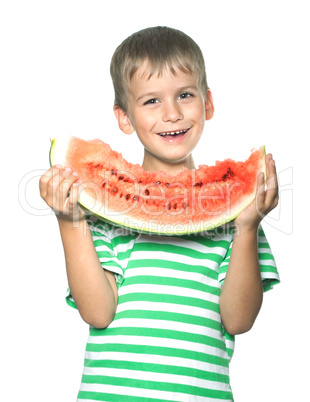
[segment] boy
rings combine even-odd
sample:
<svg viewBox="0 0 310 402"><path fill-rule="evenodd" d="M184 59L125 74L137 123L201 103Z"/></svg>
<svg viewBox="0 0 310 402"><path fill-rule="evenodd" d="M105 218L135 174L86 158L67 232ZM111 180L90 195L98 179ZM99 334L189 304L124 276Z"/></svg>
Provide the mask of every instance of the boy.
<svg viewBox="0 0 310 402"><path fill-rule="evenodd" d="M278 197L275 163L269 154L266 158L267 170L267 190L264 189L264 175L258 175L256 200L235 219L235 230L223 228L206 236L197 235L174 237L165 237L121 231L95 218L86 219L85 213L78 205L78 174L66 167L54 166L40 180L41 196L56 212L64 248L69 286L68 303L77 307L82 317L91 326L86 352L82 383L78 397L78 401L232 401L228 365L233 352L234 335L248 331L252 326L261 306L263 292L279 280L270 250L260 225L261 219L276 206ZM214 110L212 95L207 85L203 56L197 44L182 32L164 27L156 27L140 31L127 38L115 51L111 64L111 73L115 90L114 112L121 130L128 135L135 131L144 147L143 168L150 171L163 170L174 175L183 167L195 169L192 153L203 132L205 121L212 118ZM81 225L72 224L73 216L78 216Z"/></svg>

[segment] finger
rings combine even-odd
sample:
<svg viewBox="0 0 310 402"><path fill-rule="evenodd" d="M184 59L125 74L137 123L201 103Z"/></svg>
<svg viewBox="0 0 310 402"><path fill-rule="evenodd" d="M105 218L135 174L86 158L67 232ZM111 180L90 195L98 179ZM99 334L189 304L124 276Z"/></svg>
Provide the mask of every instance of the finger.
<svg viewBox="0 0 310 402"><path fill-rule="evenodd" d="M276 170L275 161L271 158L267 166L267 176L266 187L267 185L266 193L265 204L267 208L276 206L277 205L278 199L278 185L277 174Z"/></svg>
<svg viewBox="0 0 310 402"><path fill-rule="evenodd" d="M258 175L257 179L256 194L256 207L257 211L260 215L264 215L264 211L265 193L265 174L262 172L261 171Z"/></svg>
<svg viewBox="0 0 310 402"><path fill-rule="evenodd" d="M51 207L55 210L63 211L62 210L67 197L67 193L69 188L71 184L71 180L68 178L71 174L71 169L65 168L61 168L56 170L50 179L47 183L47 187L46 200Z"/></svg>
<svg viewBox="0 0 310 402"><path fill-rule="evenodd" d="M74 182L71 187L70 189L70 193L67 200L68 206L68 211L71 215L72 214L74 220L78 218L80 214L80 209L78 205L77 206L78 201L79 191L79 184L78 182Z"/></svg>
<svg viewBox="0 0 310 402"><path fill-rule="evenodd" d="M269 153L268 155L267 153L265 160L266 166L267 166L272 158L273 158L271 153Z"/></svg>
<svg viewBox="0 0 310 402"><path fill-rule="evenodd" d="M80 192L80 183L78 182L74 182L70 190L70 194L68 198L68 202L69 212L72 216L74 222L77 222L82 220L86 218L86 213L80 205L78 205L78 199Z"/></svg>
<svg viewBox="0 0 310 402"><path fill-rule="evenodd" d="M77 172L72 171L70 168L66 167L62 173L63 178L59 185L59 194L65 203L66 199L70 196L71 189L73 184L77 181L79 177Z"/></svg>
<svg viewBox="0 0 310 402"><path fill-rule="evenodd" d="M70 189L69 198L68 196L69 208L71 209L76 205L78 201L79 191L79 184L78 182L74 182L71 187Z"/></svg>
<svg viewBox="0 0 310 402"><path fill-rule="evenodd" d="M48 190L48 185L51 180L59 173L62 167L60 166L62 165L57 165L53 166L42 175L40 179L39 184L40 194L42 198L45 198L47 194Z"/></svg>

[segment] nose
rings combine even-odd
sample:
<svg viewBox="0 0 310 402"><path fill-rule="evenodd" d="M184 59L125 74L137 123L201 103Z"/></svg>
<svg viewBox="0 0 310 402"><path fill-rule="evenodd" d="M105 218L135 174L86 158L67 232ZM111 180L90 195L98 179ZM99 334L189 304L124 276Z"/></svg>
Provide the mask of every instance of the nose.
<svg viewBox="0 0 310 402"><path fill-rule="evenodd" d="M163 121L168 122L168 121L173 122L175 122L183 119L183 116L184 118L180 105L178 104L179 103L174 101L165 104L163 110Z"/></svg>

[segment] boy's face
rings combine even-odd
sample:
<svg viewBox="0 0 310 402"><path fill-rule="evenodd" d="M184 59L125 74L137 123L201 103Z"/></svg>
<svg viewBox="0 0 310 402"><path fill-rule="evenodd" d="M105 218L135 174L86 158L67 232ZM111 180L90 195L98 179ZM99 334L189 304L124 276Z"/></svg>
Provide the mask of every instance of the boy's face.
<svg viewBox="0 0 310 402"><path fill-rule="evenodd" d="M198 76L178 70L177 74L173 75L167 68L159 77L156 73L148 79L146 66L141 66L135 74L129 86L128 107L127 114L116 107L115 112L122 130L126 133L136 132L145 149L143 167L147 170L163 170L169 173L174 174L184 166L190 169L194 168L191 153L199 141L203 131L205 120L212 117L213 113L212 93L204 94L198 86Z"/></svg>

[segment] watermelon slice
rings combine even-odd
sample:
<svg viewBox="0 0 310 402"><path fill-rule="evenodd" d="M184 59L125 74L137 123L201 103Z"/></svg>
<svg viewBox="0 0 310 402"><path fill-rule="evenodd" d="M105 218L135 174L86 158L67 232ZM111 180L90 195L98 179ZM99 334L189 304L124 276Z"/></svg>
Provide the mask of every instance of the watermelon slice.
<svg viewBox="0 0 310 402"><path fill-rule="evenodd" d="M259 172L265 172L265 147L254 150L245 162L237 162L231 159L227 159L212 166L201 165L196 169L191 170L184 168L176 175L170 175L162 171L152 172L146 171L139 165L127 162L120 153L113 151L109 145L100 140L85 141L76 137L65 138L52 140L50 155L50 165L59 164L70 167L79 173L82 183L80 187L79 202L86 209L108 221L120 226L141 232L169 235L194 233L209 230L224 224L236 218L241 211L252 202L255 196L257 176Z"/></svg>

